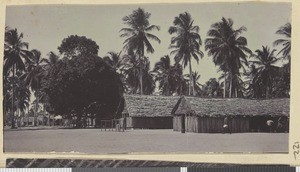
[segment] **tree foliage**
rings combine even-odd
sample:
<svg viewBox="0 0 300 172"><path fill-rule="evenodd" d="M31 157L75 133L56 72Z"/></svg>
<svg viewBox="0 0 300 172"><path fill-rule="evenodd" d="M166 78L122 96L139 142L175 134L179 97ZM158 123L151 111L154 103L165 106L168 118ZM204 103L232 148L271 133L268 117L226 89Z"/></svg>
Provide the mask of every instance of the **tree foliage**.
<svg viewBox="0 0 300 172"><path fill-rule="evenodd" d="M47 81L44 86L44 88L49 97L49 102L54 110L54 113L66 116L70 115L72 113L76 114L77 118L80 119L83 114L84 109L94 102L101 107L97 114L97 118L100 119L110 118L117 115L116 112L120 106L120 102L123 92L120 80L117 75L102 59L97 56L89 55L91 56L83 56L73 57L73 59L64 59L60 61L50 69L49 75Z"/></svg>
<svg viewBox="0 0 300 172"><path fill-rule="evenodd" d="M58 48L59 52L64 56L68 58L71 58L79 56L84 56L97 55L98 53L99 47L96 43L96 42L83 36L71 35L64 39L63 40L61 44Z"/></svg>
<svg viewBox="0 0 300 172"><path fill-rule="evenodd" d="M159 83L158 87L162 95L172 95L175 93L179 95L183 95L183 89L185 82L183 74L183 70L182 66L178 63L176 63L173 65L171 65L170 57L167 55L163 57L161 57L160 61L156 63L154 67L153 72L155 75L155 81Z"/></svg>
<svg viewBox="0 0 300 172"><path fill-rule="evenodd" d="M192 84L194 83L192 75L193 71L192 70L191 63L192 59L195 59L198 64L200 57L201 59L204 55L203 53L200 49L201 44L202 46L202 41L198 31L200 30L199 26L195 26L193 25L194 21L191 16L188 12L184 12L184 13L179 14L179 16L174 18L173 25L175 26L170 26L168 30L170 34L174 34L176 35L171 38L171 43L170 48L176 50L171 51L171 54L175 54L175 60L178 64L179 63L181 62L184 68L188 65L189 65L190 74L189 72L190 77L189 92L190 95L195 95L195 86Z"/></svg>
<svg viewBox="0 0 300 172"><path fill-rule="evenodd" d="M220 22L215 23L211 25L211 29L207 33L209 37L205 41L205 48L208 52L208 56L212 56L214 64L217 66L226 74L228 72L230 73L229 77L230 80L229 97L233 97L234 89L236 93L238 86L233 84L237 83L232 81L237 80L239 78L233 78L241 76L239 70L244 67L244 65L248 66L247 61L247 54L251 54L251 50L247 48L247 40L244 36L240 36L243 31L246 31L246 27L243 26L237 29L233 29L233 20L229 18L229 19L222 18ZM226 91L226 87L224 90Z"/></svg>

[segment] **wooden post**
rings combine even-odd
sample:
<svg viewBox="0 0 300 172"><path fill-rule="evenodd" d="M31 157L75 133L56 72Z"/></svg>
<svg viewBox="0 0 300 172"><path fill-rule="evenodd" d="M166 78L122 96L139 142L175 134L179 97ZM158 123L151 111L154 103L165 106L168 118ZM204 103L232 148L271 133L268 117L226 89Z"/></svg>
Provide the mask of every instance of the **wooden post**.
<svg viewBox="0 0 300 172"><path fill-rule="evenodd" d="M183 113L181 116L181 133L185 133L185 116Z"/></svg>

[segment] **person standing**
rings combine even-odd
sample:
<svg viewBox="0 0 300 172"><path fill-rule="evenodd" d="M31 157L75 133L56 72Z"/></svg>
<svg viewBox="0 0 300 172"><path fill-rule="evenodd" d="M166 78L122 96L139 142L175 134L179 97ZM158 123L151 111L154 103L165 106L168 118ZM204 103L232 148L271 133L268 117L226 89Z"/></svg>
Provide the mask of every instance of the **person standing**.
<svg viewBox="0 0 300 172"><path fill-rule="evenodd" d="M269 128L269 131L271 134L273 126L274 125L274 121L272 120L267 120L267 122L266 123Z"/></svg>
<svg viewBox="0 0 300 172"><path fill-rule="evenodd" d="M226 133L230 133L231 135L231 130L229 128L228 121L228 117L227 115L224 119L223 124L223 134Z"/></svg>

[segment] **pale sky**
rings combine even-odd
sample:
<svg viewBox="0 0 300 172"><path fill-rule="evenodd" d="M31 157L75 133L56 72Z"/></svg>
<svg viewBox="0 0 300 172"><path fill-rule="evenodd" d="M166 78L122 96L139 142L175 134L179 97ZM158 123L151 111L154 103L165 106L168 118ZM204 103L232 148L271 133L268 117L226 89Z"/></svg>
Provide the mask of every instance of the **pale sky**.
<svg viewBox="0 0 300 172"><path fill-rule="evenodd" d="M214 23L220 21L222 17L233 19L234 23L233 27L236 29L242 26L246 27L247 31L242 34L248 41L248 46L253 52L257 49L261 49L262 45L272 46L273 41L279 38L275 33L278 28L291 21L291 3L277 3L247 2L242 3L206 3L182 4L124 5L74 5L12 6L7 7L6 12L6 26L13 28L17 28L19 32L24 32L24 41L29 42L29 49L37 49L41 51L43 57L47 57L46 55L51 51L58 53L57 47L60 45L63 39L70 35L74 35L85 36L95 41L100 47L98 56L103 57L110 51L114 51L118 52L122 49L124 38L120 38L119 30L125 26L122 21L123 17L132 13L133 10L140 7L151 13L150 23L161 26L161 30L151 32L161 39L161 44L151 41L156 53L145 55L150 58L151 68L162 56L170 54L169 44L172 36L168 33L168 29L172 24L175 16L186 11L189 12L194 20L194 25L200 26L200 34L203 44L210 26ZM205 55L199 62L193 61L192 67L194 71L198 71L201 76L200 83L203 84L210 78L218 78L221 73L217 73L217 68L212 61L212 58L207 56L203 45L201 48ZM186 68L185 73L189 72Z"/></svg>

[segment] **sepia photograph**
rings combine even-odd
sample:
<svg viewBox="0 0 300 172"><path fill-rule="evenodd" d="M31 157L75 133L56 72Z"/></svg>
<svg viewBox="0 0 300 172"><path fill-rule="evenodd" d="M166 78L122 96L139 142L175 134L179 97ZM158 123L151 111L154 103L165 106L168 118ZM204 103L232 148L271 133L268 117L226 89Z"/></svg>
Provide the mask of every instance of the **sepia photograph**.
<svg viewBox="0 0 300 172"><path fill-rule="evenodd" d="M290 99L292 3L280 2L256 2L236 2L168 3L97 5L12 5L6 6L3 61L3 144L5 153L47 153L110 154L149 153L187 153L191 154L216 153L272 153L289 154Z"/></svg>

